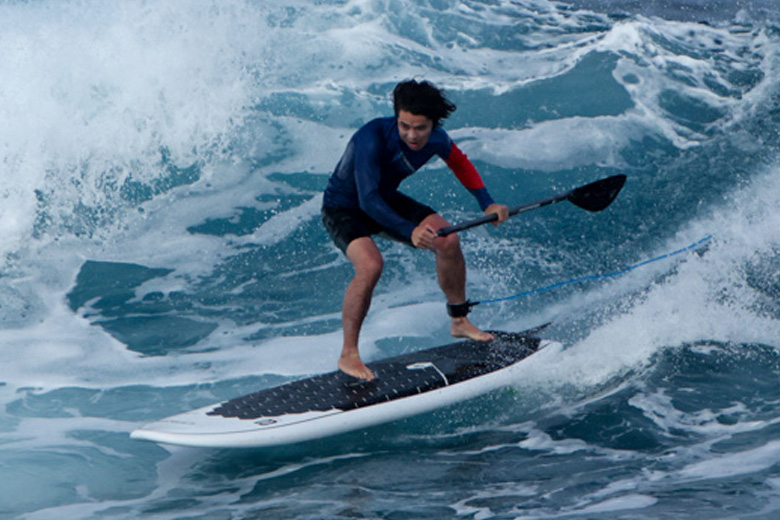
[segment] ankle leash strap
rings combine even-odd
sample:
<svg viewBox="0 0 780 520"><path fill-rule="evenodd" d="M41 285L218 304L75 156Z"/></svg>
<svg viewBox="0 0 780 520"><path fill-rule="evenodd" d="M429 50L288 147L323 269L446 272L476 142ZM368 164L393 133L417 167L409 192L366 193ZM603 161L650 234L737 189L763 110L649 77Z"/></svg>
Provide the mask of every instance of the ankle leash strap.
<svg viewBox="0 0 780 520"><path fill-rule="evenodd" d="M458 304L447 304L447 311L449 316L453 318L466 317L470 312L472 307L477 305L481 302L475 302L468 301Z"/></svg>

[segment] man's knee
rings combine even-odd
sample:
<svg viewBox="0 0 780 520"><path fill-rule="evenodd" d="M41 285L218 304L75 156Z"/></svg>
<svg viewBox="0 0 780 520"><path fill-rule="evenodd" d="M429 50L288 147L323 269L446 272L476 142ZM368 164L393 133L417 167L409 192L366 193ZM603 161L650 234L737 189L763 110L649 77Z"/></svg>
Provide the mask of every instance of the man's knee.
<svg viewBox="0 0 780 520"><path fill-rule="evenodd" d="M355 270L355 277L368 283L373 285L378 281L383 270L384 262L383 258L380 252L371 239L360 239L351 243L347 250L347 255L352 263Z"/></svg>
<svg viewBox="0 0 780 520"><path fill-rule="evenodd" d="M453 233L444 237L439 237L437 240L436 247L439 252L443 255L449 257L460 253L460 245L459 238L457 234Z"/></svg>
<svg viewBox="0 0 780 520"><path fill-rule="evenodd" d="M361 258L360 262L355 264L356 274L374 282L377 282L382 273L384 265L384 260L380 254L376 254L374 255L368 255Z"/></svg>

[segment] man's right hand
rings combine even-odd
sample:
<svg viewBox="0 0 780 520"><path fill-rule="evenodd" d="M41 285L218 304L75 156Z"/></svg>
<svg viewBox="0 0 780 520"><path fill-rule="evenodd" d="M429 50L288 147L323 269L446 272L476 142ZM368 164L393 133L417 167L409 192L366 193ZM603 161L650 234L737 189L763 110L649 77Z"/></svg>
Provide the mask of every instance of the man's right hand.
<svg viewBox="0 0 780 520"><path fill-rule="evenodd" d="M424 224L420 224L413 230L411 239L414 246L421 249L431 249L433 246L433 242L438 236L435 230L434 230L429 226Z"/></svg>

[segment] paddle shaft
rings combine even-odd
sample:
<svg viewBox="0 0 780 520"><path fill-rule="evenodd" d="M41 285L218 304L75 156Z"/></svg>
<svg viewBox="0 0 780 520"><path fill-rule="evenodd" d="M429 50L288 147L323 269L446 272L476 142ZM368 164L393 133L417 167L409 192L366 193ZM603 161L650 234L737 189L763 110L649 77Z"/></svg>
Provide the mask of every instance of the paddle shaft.
<svg viewBox="0 0 780 520"><path fill-rule="evenodd" d="M455 225L442 228L437 231L438 236L443 237L453 233L459 232L491 222L498 220L498 215L494 213L470 221ZM569 197L571 191L554 196L538 201L523 205L510 209L509 216L513 216L518 214L549 205L565 200Z"/></svg>
<svg viewBox="0 0 780 520"><path fill-rule="evenodd" d="M542 207L566 200L579 207L588 211L601 211L611 204L624 185L626 178L624 174L619 174L537 201L513 208L509 212L510 216ZM441 237L491 222L496 221L498 217L496 214L491 214L470 221L440 229L437 234Z"/></svg>

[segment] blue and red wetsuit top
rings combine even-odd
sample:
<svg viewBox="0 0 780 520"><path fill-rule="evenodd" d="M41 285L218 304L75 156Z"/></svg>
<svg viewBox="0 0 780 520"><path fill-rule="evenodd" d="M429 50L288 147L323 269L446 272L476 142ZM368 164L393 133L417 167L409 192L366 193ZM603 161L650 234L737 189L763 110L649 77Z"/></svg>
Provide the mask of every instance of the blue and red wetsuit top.
<svg viewBox="0 0 780 520"><path fill-rule="evenodd" d="M351 139L326 188L323 202L325 206L342 207L362 210L381 225L410 238L415 225L398 215L385 201L385 195L396 191L403 180L414 173L436 155L442 158L458 179L476 198L483 211L493 202L478 171L467 157L454 143L443 128L439 126L434 128L426 145L419 151L411 150L401 139L395 117L373 119L357 131Z"/></svg>

